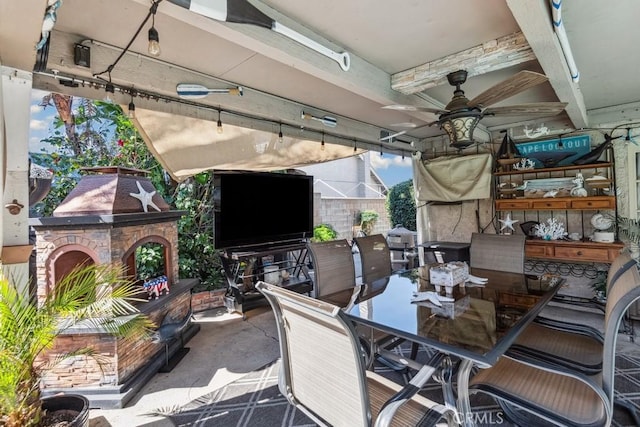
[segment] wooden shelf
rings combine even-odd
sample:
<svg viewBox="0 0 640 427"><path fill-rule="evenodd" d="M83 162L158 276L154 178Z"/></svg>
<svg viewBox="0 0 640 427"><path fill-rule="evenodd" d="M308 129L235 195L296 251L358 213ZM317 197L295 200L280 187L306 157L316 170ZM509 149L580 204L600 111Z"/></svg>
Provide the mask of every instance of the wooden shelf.
<svg viewBox="0 0 640 427"><path fill-rule="evenodd" d="M528 239L525 243L525 257L530 258L551 259L556 260L578 262L594 262L611 263L625 245L621 242L607 243L603 243L588 241L576 241L556 240Z"/></svg>
<svg viewBox="0 0 640 427"><path fill-rule="evenodd" d="M534 173L559 172L570 170L591 169L607 168L611 168L613 164L609 162L604 162L600 163L597 163L581 165L575 165L565 166L550 168L530 169L524 170L517 170L494 172L494 176L516 175Z"/></svg>
<svg viewBox="0 0 640 427"><path fill-rule="evenodd" d="M614 210L616 202L615 196L590 196L588 197L574 197L552 198L524 198L496 199L495 206L497 211L528 210Z"/></svg>
<svg viewBox="0 0 640 427"><path fill-rule="evenodd" d="M513 175L519 177L513 181L522 181L533 183L540 181L540 190L547 190L550 185L558 185L558 190L562 190L561 197L552 197L544 198L534 192L527 195L539 197L523 197L521 193L507 187L509 191L501 194L521 196L514 198L495 198L495 208L497 212L505 211L516 212L516 220L527 220L527 212L536 211L552 211L551 216L561 215L559 211L564 211L566 227L566 231L577 231L579 235L586 236L592 231L584 217L589 215L588 211L614 211L613 215L617 216L615 176L613 157L610 152L607 157L610 161L581 165L573 165L548 168L494 172L496 190L500 184L510 183ZM539 238L528 238L525 244L525 254L527 258L552 260L570 262L594 262L611 263L625 245L621 242L601 243L588 240L543 240ZM609 195L596 195L584 197L570 197L566 187L568 176L586 170L595 172L606 171L605 178L611 187ZM537 216L549 216L549 212ZM575 210L577 214L568 214ZM535 190L536 186L528 185ZM536 179L529 180L530 176Z"/></svg>

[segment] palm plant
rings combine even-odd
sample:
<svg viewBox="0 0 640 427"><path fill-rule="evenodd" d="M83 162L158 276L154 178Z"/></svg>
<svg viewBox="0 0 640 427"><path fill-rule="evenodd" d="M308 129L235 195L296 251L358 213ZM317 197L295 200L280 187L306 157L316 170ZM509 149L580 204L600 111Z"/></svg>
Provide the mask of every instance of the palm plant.
<svg viewBox="0 0 640 427"><path fill-rule="evenodd" d="M617 220L618 230L619 234L624 237L632 243L640 244L640 220L618 216Z"/></svg>
<svg viewBox="0 0 640 427"><path fill-rule="evenodd" d="M32 298L19 290L15 281L0 272L0 426L37 426L42 419L40 380L47 370L66 358L74 356L93 356L91 348L78 348L61 355L47 358L47 350L51 348L57 336L69 328L80 323L99 328L120 337L136 338L149 337L154 324L132 304L141 289L131 280L125 277L123 267L114 265L82 265L76 267L56 284L55 288L41 301L36 304Z"/></svg>

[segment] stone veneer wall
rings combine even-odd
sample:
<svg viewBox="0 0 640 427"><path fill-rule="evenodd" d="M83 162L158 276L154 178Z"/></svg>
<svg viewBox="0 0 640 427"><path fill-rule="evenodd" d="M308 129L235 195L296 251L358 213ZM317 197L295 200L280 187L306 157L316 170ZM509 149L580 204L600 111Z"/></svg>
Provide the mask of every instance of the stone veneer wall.
<svg viewBox="0 0 640 427"><path fill-rule="evenodd" d="M69 358L46 372L42 379L41 385L45 389L50 388L54 389L80 387L114 386L125 382L159 352L165 352L164 344L154 343L149 339L121 339L105 333L83 333L79 332L61 335L56 339L54 347L48 352L46 357L53 358L58 354L67 353L75 349L92 348L95 357L78 356ZM159 327L165 317L174 322L184 318L189 311L191 292L187 290L174 298L161 297L166 299L169 303L156 305L152 311L146 314ZM139 308L144 311L144 302Z"/></svg>

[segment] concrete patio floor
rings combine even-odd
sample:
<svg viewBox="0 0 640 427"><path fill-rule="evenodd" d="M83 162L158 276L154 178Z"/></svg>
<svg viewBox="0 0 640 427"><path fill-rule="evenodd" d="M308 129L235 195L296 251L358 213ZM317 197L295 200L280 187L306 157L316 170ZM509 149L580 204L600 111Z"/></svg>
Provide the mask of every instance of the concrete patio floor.
<svg viewBox="0 0 640 427"><path fill-rule="evenodd" d="M182 406L202 395L212 392L263 366L279 357L278 337L273 316L270 307L266 306L247 311L245 321L239 313L229 314L225 308L214 309L196 313L195 317L202 329L185 345L191 349L178 365L169 373L157 373L123 409L91 410L90 419L90 427L131 427L135 426L156 427L175 426L171 421L161 416L151 415L159 409ZM602 314L592 310L577 308L567 310L565 305L552 303L542 312L547 317L567 319L598 327L602 326L603 318ZM618 343L618 352L639 352L640 344L630 340L629 336L621 334Z"/></svg>
<svg viewBox="0 0 640 427"><path fill-rule="evenodd" d="M174 426L171 421L161 416L149 415L161 408L179 407L198 397L221 387L274 360L279 357L278 337L274 319L270 307L264 306L247 312L245 322L239 313L228 314L225 308L214 309L196 313L194 317L202 329L185 345L191 349L175 368L169 373L157 373L123 409L90 410L90 427L127 427L140 426L155 427Z"/></svg>

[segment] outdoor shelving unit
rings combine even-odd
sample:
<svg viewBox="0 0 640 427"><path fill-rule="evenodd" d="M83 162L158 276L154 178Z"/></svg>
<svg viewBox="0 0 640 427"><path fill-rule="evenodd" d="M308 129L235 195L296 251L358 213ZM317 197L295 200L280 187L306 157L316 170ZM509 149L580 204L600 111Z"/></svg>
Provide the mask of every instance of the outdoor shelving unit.
<svg viewBox="0 0 640 427"><path fill-rule="evenodd" d="M240 312L244 319L246 311L268 304L260 292L255 289L255 284L261 280L276 284L290 290L300 293L310 293L313 288L313 282L307 266L309 259L305 241L280 243L252 248L226 249L221 256L223 266L228 285L225 301L225 305L229 312Z"/></svg>

